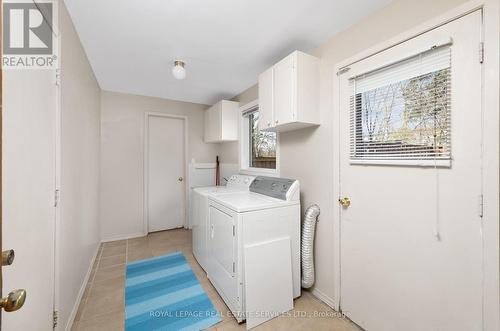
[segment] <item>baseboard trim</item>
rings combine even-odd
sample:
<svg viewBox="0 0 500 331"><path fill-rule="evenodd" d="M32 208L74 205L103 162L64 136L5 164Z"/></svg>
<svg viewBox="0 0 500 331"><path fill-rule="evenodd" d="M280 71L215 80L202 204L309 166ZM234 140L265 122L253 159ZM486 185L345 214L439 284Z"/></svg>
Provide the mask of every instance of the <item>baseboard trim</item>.
<svg viewBox="0 0 500 331"><path fill-rule="evenodd" d="M67 323L65 329L67 331L71 330L72 327L81 301L87 284L88 284L89 280L92 270L94 264L97 258L99 251L100 244L99 242L95 251L87 272L82 285L80 289L76 300L70 315Z"/></svg>
<svg viewBox="0 0 500 331"><path fill-rule="evenodd" d="M102 240L103 244L105 242L109 242L113 241L130 239L140 237L146 236L147 234L146 232L146 234L142 232L136 232L138 233L127 234L114 236L108 237L103 238Z"/></svg>
<svg viewBox="0 0 500 331"><path fill-rule="evenodd" d="M335 309L335 302L333 298L331 298L327 295L318 289L316 288L314 288L311 292L314 296L329 306L333 309Z"/></svg>

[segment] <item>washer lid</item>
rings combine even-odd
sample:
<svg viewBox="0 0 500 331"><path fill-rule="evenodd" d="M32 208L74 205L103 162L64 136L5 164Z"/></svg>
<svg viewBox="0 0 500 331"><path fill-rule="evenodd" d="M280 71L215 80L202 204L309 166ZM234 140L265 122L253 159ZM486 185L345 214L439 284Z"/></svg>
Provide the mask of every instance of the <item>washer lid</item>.
<svg viewBox="0 0 500 331"><path fill-rule="evenodd" d="M251 192L236 192L238 193L219 195L221 196L210 196L211 200L220 204L228 208L237 212L246 212L251 211L268 209L287 206L299 204L299 201L286 201L255 193Z"/></svg>

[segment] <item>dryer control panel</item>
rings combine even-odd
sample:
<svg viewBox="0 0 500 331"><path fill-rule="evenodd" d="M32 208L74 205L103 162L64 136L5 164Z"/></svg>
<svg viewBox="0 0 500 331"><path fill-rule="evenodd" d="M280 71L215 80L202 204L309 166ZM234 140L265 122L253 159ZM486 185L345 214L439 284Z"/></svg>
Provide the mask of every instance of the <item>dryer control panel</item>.
<svg viewBox="0 0 500 331"><path fill-rule="evenodd" d="M258 175L250 185L250 191L283 200L287 201L298 200L299 198L299 181L292 179L271 177L259 176Z"/></svg>

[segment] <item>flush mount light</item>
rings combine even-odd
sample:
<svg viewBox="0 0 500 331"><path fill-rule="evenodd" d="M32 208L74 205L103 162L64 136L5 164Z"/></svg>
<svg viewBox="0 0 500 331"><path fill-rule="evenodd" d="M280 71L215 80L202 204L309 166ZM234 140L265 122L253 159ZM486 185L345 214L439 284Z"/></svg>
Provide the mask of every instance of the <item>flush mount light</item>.
<svg viewBox="0 0 500 331"><path fill-rule="evenodd" d="M185 67L184 69L185 64L184 62L180 60L176 60L175 62L174 60L174 66L172 69L172 74L176 79L181 80L185 78L186 76L186 72Z"/></svg>

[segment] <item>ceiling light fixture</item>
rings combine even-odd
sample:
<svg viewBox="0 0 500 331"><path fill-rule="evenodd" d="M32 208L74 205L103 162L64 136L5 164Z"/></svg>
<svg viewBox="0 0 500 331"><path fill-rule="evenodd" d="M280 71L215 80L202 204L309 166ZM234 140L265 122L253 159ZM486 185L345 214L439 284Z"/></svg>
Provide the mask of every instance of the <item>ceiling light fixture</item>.
<svg viewBox="0 0 500 331"><path fill-rule="evenodd" d="M185 64L184 62L180 60L176 60L175 62L174 60L174 66L172 69L172 74L176 79L181 80L185 78L186 76L186 72L185 67L184 69Z"/></svg>

